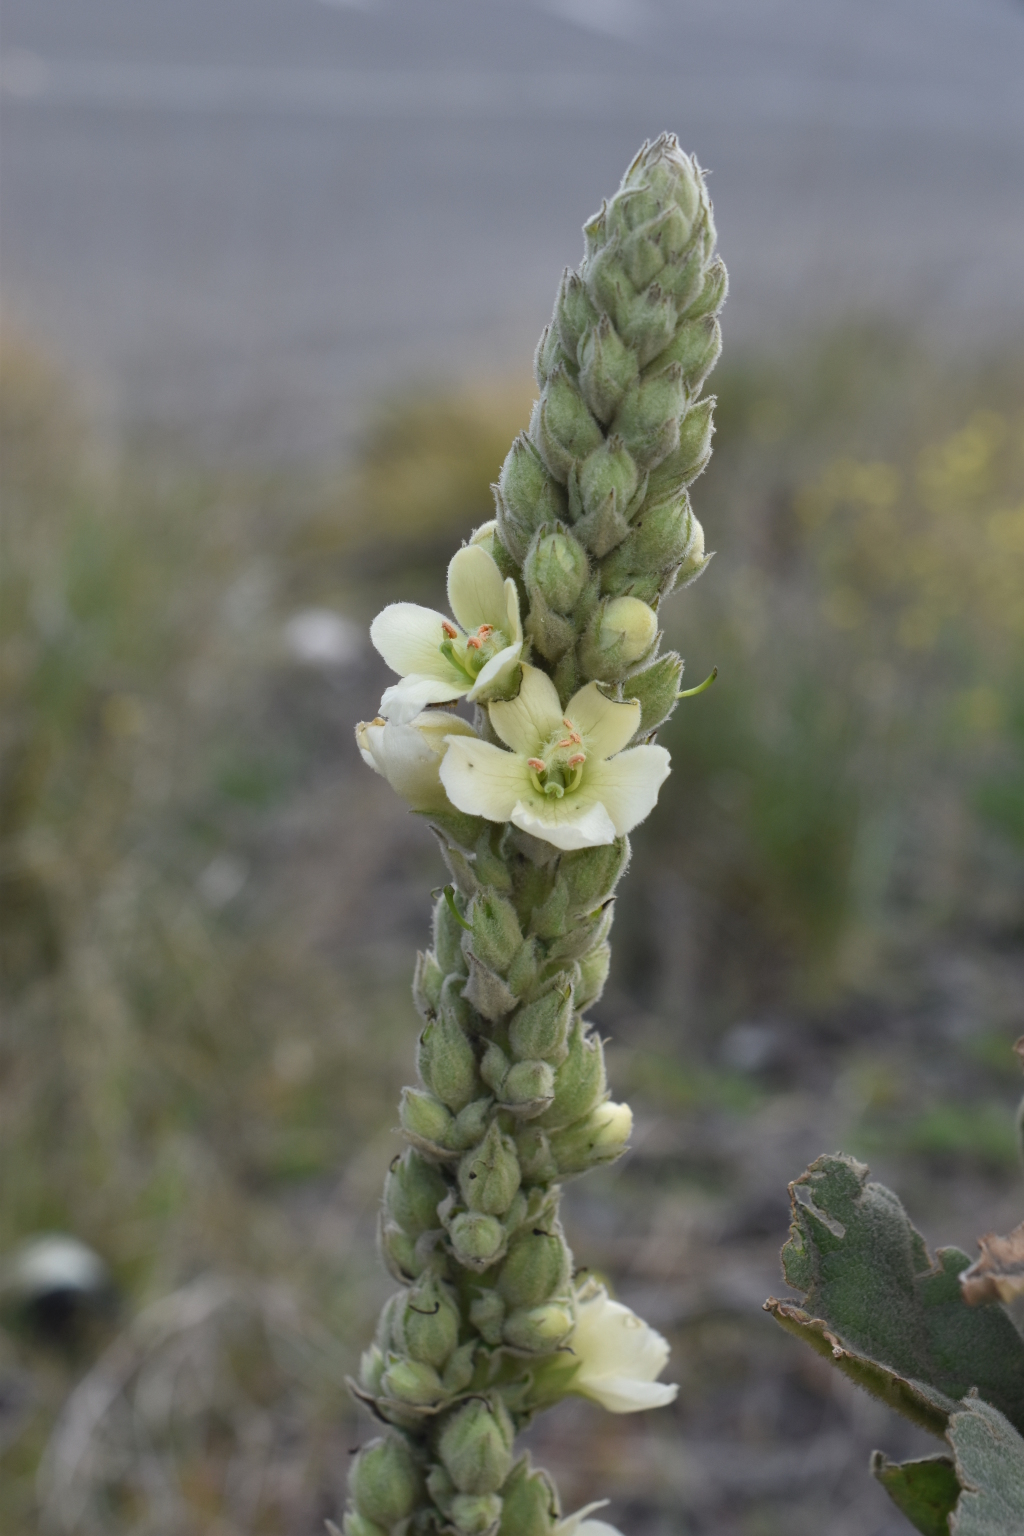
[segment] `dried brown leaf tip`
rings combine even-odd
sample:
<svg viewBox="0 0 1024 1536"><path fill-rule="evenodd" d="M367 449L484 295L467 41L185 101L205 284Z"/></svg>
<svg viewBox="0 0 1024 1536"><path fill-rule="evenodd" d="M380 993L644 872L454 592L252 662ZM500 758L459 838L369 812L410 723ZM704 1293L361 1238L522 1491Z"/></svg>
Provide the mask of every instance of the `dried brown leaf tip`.
<svg viewBox="0 0 1024 1536"><path fill-rule="evenodd" d="M1024 1221L1007 1236L988 1234L979 1239L980 1256L972 1265L960 1275L960 1282L964 1300L970 1307L996 1301L1010 1303L1024 1295Z"/></svg>

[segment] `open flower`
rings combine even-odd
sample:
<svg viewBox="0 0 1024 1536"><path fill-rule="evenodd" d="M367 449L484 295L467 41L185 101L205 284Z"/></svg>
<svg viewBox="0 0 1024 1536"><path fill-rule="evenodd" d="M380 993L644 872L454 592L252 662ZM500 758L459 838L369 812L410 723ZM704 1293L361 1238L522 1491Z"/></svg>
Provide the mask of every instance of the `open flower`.
<svg viewBox="0 0 1024 1536"><path fill-rule="evenodd" d="M388 781L414 810L425 811L439 810L449 804L439 777L439 768L449 740L454 736L465 735L476 737L470 724L451 712L431 709L423 711L409 723L395 724L381 718L357 724L355 732L357 744L365 762Z"/></svg>
<svg viewBox="0 0 1024 1536"><path fill-rule="evenodd" d="M425 705L448 702L463 696L480 703L510 693L524 643L514 580L503 579L496 563L483 544L469 544L458 551L448 567L448 599L457 624L436 611L411 603L395 603L385 608L371 624L371 641L390 667L401 675L401 681L384 691L380 712L395 723L408 723Z"/></svg>
<svg viewBox="0 0 1024 1536"><path fill-rule="evenodd" d="M611 1299L603 1286L590 1281L577 1296L577 1322L569 1343L579 1362L568 1391L595 1401L612 1413L629 1413L666 1405L675 1399L678 1385L659 1383L656 1379L667 1362L670 1351L667 1341L627 1307Z"/></svg>
<svg viewBox="0 0 1024 1536"><path fill-rule="evenodd" d="M624 750L640 723L640 705L636 701L616 702L607 699L594 682L579 690L563 710L553 683L543 672L524 663L520 692L514 700L489 705L490 724L512 751L475 739L452 738L441 768L441 779L453 804L465 812L499 822L507 821L563 850L607 844L631 830L650 813L669 768L669 753L661 746L643 745Z"/></svg>

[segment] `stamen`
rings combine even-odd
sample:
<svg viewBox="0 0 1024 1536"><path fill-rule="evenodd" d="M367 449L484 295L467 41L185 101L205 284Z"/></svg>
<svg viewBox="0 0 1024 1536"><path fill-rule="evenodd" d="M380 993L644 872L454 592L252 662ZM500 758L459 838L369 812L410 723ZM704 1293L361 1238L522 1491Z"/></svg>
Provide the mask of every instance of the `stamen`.
<svg viewBox="0 0 1024 1536"><path fill-rule="evenodd" d="M480 649L483 643L479 636L474 636L472 637L468 637L466 641L467 648Z"/></svg>
<svg viewBox="0 0 1024 1536"><path fill-rule="evenodd" d="M534 757L527 760L527 766L539 773L546 771L546 766L542 759Z"/></svg>
<svg viewBox="0 0 1024 1536"><path fill-rule="evenodd" d="M571 756L567 762L567 767L574 768L578 765L582 765L586 760L586 755L582 751Z"/></svg>
<svg viewBox="0 0 1024 1536"><path fill-rule="evenodd" d="M479 626L477 633L478 637L482 640L488 639L494 632L494 626L488 623L485 623Z"/></svg>
<svg viewBox="0 0 1024 1536"><path fill-rule="evenodd" d="M459 633L458 629L453 624L442 618L442 628L445 635L450 639L456 639Z"/></svg>

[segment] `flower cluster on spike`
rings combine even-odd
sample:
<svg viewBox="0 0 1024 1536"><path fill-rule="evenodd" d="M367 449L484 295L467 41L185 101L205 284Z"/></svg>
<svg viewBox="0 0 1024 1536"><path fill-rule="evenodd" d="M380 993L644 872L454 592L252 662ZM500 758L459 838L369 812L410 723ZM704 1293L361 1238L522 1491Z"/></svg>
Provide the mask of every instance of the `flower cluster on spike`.
<svg viewBox="0 0 1024 1536"><path fill-rule="evenodd" d="M551 1479L515 1453L514 1438L536 1412L575 1392L616 1413L668 1404L677 1390L657 1380L668 1359L665 1341L599 1285L578 1278L559 1218L561 1182L620 1156L631 1133L630 1109L609 1098L602 1042L585 1017L607 981L614 894L630 858L628 833L653 810L670 756L652 737L676 707L683 662L673 651L660 655L659 604L672 589L695 579L709 562L687 489L709 460L713 399L700 394L721 347L718 316L727 288L702 171L669 134L639 152L616 194L585 227L586 253L578 272L566 272L535 360L540 393L528 431L513 443L495 488L496 515L457 552L448 570L449 615L409 603L391 604L374 621L370 637L399 680L385 691L377 718L356 727L360 752L435 830L451 879L434 906L432 946L417 959L413 998L423 1021L418 1046L419 1085L404 1090L399 1119L407 1146L386 1175L380 1233L382 1256L400 1288L387 1302L352 1389L387 1431L362 1449L352 1468L345 1536L380 1536L397 1530L491 1536L616 1536L588 1508L563 1517ZM456 712L460 702L474 705L473 721Z"/></svg>

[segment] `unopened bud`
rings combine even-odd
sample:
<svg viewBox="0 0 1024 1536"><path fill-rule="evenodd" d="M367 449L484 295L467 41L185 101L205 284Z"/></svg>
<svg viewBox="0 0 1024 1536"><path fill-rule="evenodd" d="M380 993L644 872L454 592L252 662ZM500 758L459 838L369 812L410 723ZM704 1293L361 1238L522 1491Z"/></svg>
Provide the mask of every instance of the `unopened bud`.
<svg viewBox="0 0 1024 1536"><path fill-rule="evenodd" d="M343 1525L344 1536L387 1536L386 1530L378 1524L367 1519L356 1510L348 1510L344 1516ZM336 1534L338 1528L329 1524L328 1529Z"/></svg>
<svg viewBox="0 0 1024 1536"><path fill-rule="evenodd" d="M459 1024L453 1018L443 1015L426 1025L420 1036L417 1063L423 1082L452 1112L457 1113L479 1093L480 1085L473 1048Z"/></svg>
<svg viewBox="0 0 1024 1536"><path fill-rule="evenodd" d="M680 431L679 422L686 408L686 392L681 371L677 365L672 365L652 378L642 378L626 395L615 417L614 429L641 468L651 468L667 456L677 446Z"/></svg>
<svg viewBox="0 0 1024 1536"><path fill-rule="evenodd" d="M490 1096L472 1101L462 1109L456 1117L448 1140L454 1150L462 1150L476 1146L485 1134L493 1101Z"/></svg>
<svg viewBox="0 0 1024 1536"><path fill-rule="evenodd" d="M498 1397L491 1399L475 1398L454 1412L445 1424L438 1439L438 1450L441 1461L459 1492L473 1494L495 1493L500 1489L512 1466L513 1425L503 1402Z"/></svg>
<svg viewBox="0 0 1024 1536"><path fill-rule="evenodd" d="M530 435L552 477L564 484L574 463L581 461L604 441L601 427L591 414L578 389L563 366L555 368L548 379L531 420Z"/></svg>
<svg viewBox="0 0 1024 1536"><path fill-rule="evenodd" d="M542 1227L517 1233L510 1243L508 1252L498 1277L497 1289L510 1308L533 1308L567 1287L571 1270L571 1256L557 1223L550 1233Z"/></svg>
<svg viewBox="0 0 1024 1536"><path fill-rule="evenodd" d="M514 1016L509 1026L509 1044L517 1059L548 1059L558 1065L564 1058L567 1050L566 1041L573 1017L573 987L556 984L534 1002L520 1008Z"/></svg>
<svg viewBox="0 0 1024 1536"><path fill-rule="evenodd" d="M443 1383L447 1391L453 1394L461 1392L468 1387L473 1377L477 1344L477 1340L471 1340L455 1350L445 1366L442 1376Z"/></svg>
<svg viewBox="0 0 1024 1536"><path fill-rule="evenodd" d="M647 495L651 504L676 497L701 473L711 456L711 439L713 432L713 412L716 401L715 396L707 396L691 407L686 413L680 426L678 443L671 453L652 469Z"/></svg>
<svg viewBox="0 0 1024 1536"><path fill-rule="evenodd" d="M430 1275L408 1291L397 1319L396 1336L401 1348L413 1359L430 1365L440 1371L457 1346L460 1321L458 1307L444 1284Z"/></svg>
<svg viewBox="0 0 1024 1536"><path fill-rule="evenodd" d="M721 352L721 333L719 322L710 315L685 321L679 326L671 343L650 365L648 372L653 373L674 363L679 365L688 397L695 398Z"/></svg>
<svg viewBox="0 0 1024 1536"><path fill-rule="evenodd" d="M392 1222L384 1221L381 1225L379 1237L382 1256L390 1272L396 1279L407 1280L419 1275L423 1267L417 1252L416 1239Z"/></svg>
<svg viewBox="0 0 1024 1536"><path fill-rule="evenodd" d="M634 597L648 595L653 598L660 592L664 576L685 558L694 538L694 521L686 495L652 504L649 498L631 530L619 546L601 563L601 582L603 591L614 594L625 591Z"/></svg>
<svg viewBox="0 0 1024 1536"><path fill-rule="evenodd" d="M352 1464L349 1475L349 1489L358 1514L387 1529L412 1514L420 1503L424 1492L422 1473L408 1446L394 1436L373 1440L362 1449Z"/></svg>
<svg viewBox="0 0 1024 1536"><path fill-rule="evenodd" d="M512 1066L504 1079L501 1090L501 1103L520 1115L530 1116L539 1112L551 1102L554 1096L554 1069L549 1063L538 1060L525 1060Z"/></svg>
<svg viewBox="0 0 1024 1536"><path fill-rule="evenodd" d="M536 450L525 434L520 434L513 443L505 460L496 489L499 528L502 540L519 561L523 559L535 530L542 524L564 517L566 508L565 490L549 474Z"/></svg>
<svg viewBox="0 0 1024 1536"><path fill-rule="evenodd" d="M568 888L569 911L577 913L593 911L612 895L629 862L631 849L628 838L620 837L610 844L563 853L558 869Z"/></svg>
<svg viewBox="0 0 1024 1536"><path fill-rule="evenodd" d="M538 591L547 605L557 614L568 614L576 603L588 579L590 566L586 552L561 523L540 530L531 545L524 564L523 576L531 595Z"/></svg>
<svg viewBox="0 0 1024 1536"><path fill-rule="evenodd" d="M503 1506L500 1536L551 1536L559 1515L559 1507L555 1491L545 1473L531 1469L529 1457L525 1456L516 1464L502 1489Z"/></svg>
<svg viewBox="0 0 1024 1536"><path fill-rule="evenodd" d="M418 953L413 983L413 996L415 1005L422 1017L429 1018L437 1011L442 987L445 977L432 951Z"/></svg>
<svg viewBox="0 0 1024 1536"><path fill-rule="evenodd" d="M470 1321L487 1343L494 1345L501 1343L501 1335L505 1312L505 1305L502 1297L496 1290L488 1289L480 1292L470 1304Z"/></svg>
<svg viewBox="0 0 1024 1536"><path fill-rule="evenodd" d="M402 1130L419 1145L445 1146L452 1124L452 1115L444 1105L430 1094L406 1086L402 1092L399 1116Z"/></svg>
<svg viewBox="0 0 1024 1536"><path fill-rule="evenodd" d="M482 964L503 974L522 945L523 937L514 906L509 900L492 889L485 889L474 898L470 910L472 932L464 934L463 949L471 951Z"/></svg>
<svg viewBox="0 0 1024 1536"><path fill-rule="evenodd" d="M636 353L621 340L607 315L602 315L596 325L590 328L582 339L579 351L580 367L580 388L590 408L599 420L606 423L611 420L626 392L637 379L638 365Z"/></svg>
<svg viewBox="0 0 1024 1536"><path fill-rule="evenodd" d="M450 1507L450 1519L461 1536L484 1536L497 1528L502 1513L502 1498L496 1493L482 1495L470 1494L458 1494L452 1500Z"/></svg>
<svg viewBox="0 0 1024 1536"><path fill-rule="evenodd" d="M547 1134L534 1124L527 1123L516 1134L516 1145L524 1182L529 1185L546 1183L557 1177L558 1171L551 1154Z"/></svg>
<svg viewBox="0 0 1024 1536"><path fill-rule="evenodd" d="M474 530L469 540L470 545L481 545L494 559L494 546L498 528L497 519L491 519Z"/></svg>
<svg viewBox="0 0 1024 1536"><path fill-rule="evenodd" d="M595 513L611 497L615 509L624 514L639 484L639 474L636 463L624 444L621 436L612 435L592 452L579 469L579 490L585 513Z"/></svg>
<svg viewBox="0 0 1024 1536"><path fill-rule="evenodd" d="M691 518L692 537L683 560L677 569L676 584L681 586L687 584L705 568L709 559L705 552L704 529L696 518Z"/></svg>
<svg viewBox="0 0 1024 1536"><path fill-rule="evenodd" d="M641 705L640 735L644 735L660 726L672 713L676 706L683 668L682 660L676 652L668 652L642 671L630 677L624 685L623 692L625 696L636 699Z"/></svg>
<svg viewBox="0 0 1024 1536"><path fill-rule="evenodd" d="M505 1342L514 1348L539 1354L548 1353L558 1348L572 1330L574 1319L571 1306L567 1301L547 1303L531 1309L519 1309L509 1314L504 1323L503 1336Z"/></svg>
<svg viewBox="0 0 1024 1536"><path fill-rule="evenodd" d="M606 984L610 968L611 952L610 945L603 941L579 959L580 979L577 991L579 1009L584 1010L600 999Z"/></svg>
<svg viewBox="0 0 1024 1536"><path fill-rule="evenodd" d="M632 1113L628 1106L607 1102L598 1106L588 1115L578 1122L550 1136L552 1154L562 1175L579 1173L602 1163L613 1161L626 1150L632 1130Z"/></svg>
<svg viewBox="0 0 1024 1536"><path fill-rule="evenodd" d="M555 305L554 318L564 350L569 357L578 359L580 342L585 331L597 321L598 315L578 274L566 268L563 275Z"/></svg>
<svg viewBox="0 0 1024 1536"><path fill-rule="evenodd" d="M458 1178L463 1197L469 1210L499 1217L509 1208L520 1184L521 1176L514 1143L510 1137L502 1134L497 1122L492 1122L484 1139L477 1148L465 1154L459 1165Z"/></svg>
<svg viewBox="0 0 1024 1536"><path fill-rule="evenodd" d="M716 258L708 267L701 286L695 298L688 302L683 312L688 317L693 317L717 314L724 302L728 291L728 275L724 264L720 258Z"/></svg>
<svg viewBox="0 0 1024 1536"><path fill-rule="evenodd" d="M389 1217L409 1234L416 1236L421 1232L434 1229L440 1225L436 1209L448 1192L448 1188L439 1170L412 1149L408 1149L392 1162L384 1186L384 1208Z"/></svg>
<svg viewBox="0 0 1024 1536"><path fill-rule="evenodd" d="M505 1244L506 1236L504 1228L495 1216L470 1211L460 1213L453 1218L448 1227L452 1250L458 1262L464 1266L479 1271L486 1269L501 1255Z"/></svg>
<svg viewBox="0 0 1024 1536"><path fill-rule="evenodd" d="M600 680L615 681L622 677L628 669L651 649L658 632L657 616L648 604L630 596L608 599L596 611L581 642L580 657L587 674Z"/></svg>
<svg viewBox="0 0 1024 1536"><path fill-rule="evenodd" d="M403 1404L419 1407L432 1406L445 1398L447 1394L436 1369L426 1363L399 1356L391 1356L381 1379L381 1395Z"/></svg>
<svg viewBox="0 0 1024 1536"><path fill-rule="evenodd" d="M360 1384L364 1391L374 1396L378 1395L386 1361L383 1354L376 1344L372 1344L361 1354L359 1376Z"/></svg>
<svg viewBox="0 0 1024 1536"><path fill-rule="evenodd" d="M438 963L446 978L455 971L465 977L468 968L461 946L461 940L464 930L452 911L446 898L442 895L436 903L434 910L434 950ZM461 898L457 895L453 898L458 909L463 905Z"/></svg>
<svg viewBox="0 0 1024 1536"><path fill-rule="evenodd" d="M606 1085L603 1049L599 1036L589 1033L585 1022L580 1017L575 1026L569 1042L569 1055L556 1073L554 1102L539 1118L538 1123L547 1128L556 1128L572 1124L590 1111L604 1096Z"/></svg>

